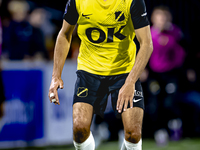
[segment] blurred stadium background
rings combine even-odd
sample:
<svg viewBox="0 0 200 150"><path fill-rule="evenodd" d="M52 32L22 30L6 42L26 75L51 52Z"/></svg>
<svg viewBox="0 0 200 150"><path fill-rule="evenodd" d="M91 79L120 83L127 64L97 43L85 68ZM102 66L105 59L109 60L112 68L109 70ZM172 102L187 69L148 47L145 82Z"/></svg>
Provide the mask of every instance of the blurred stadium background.
<svg viewBox="0 0 200 150"><path fill-rule="evenodd" d="M54 47L57 35L62 24L62 18L67 0L0 0L0 51L1 55L0 62L0 89L0 149L17 149L66 150L74 149L72 145L72 101L74 84L76 79L76 60L79 50L80 41L75 30L73 34L73 39L69 54L63 71L62 78L64 81L64 90L59 90L60 106L56 106L50 103L48 99L48 91L50 83L53 66L53 59ZM155 150L159 149L168 150L195 150L200 149L200 90L199 85L200 72L199 68L200 60L199 38L200 32L199 27L200 17L199 13L200 7L200 0L145 0L149 19L151 23L151 28L154 45L154 53L151 58L150 62L141 76L145 99L145 111L143 129L143 150ZM94 117L91 129L94 134L97 150L110 150L119 149L120 145L123 140L123 129L121 121L114 118L110 103L109 103L103 120L97 116Z"/></svg>

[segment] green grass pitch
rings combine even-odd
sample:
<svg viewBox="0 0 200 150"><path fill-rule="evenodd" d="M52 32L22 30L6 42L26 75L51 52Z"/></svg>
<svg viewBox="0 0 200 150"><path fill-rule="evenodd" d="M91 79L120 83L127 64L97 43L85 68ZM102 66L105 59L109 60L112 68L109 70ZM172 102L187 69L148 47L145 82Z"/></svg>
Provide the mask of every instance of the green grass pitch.
<svg viewBox="0 0 200 150"><path fill-rule="evenodd" d="M183 139L179 141L170 141L166 146L162 147L158 147L153 139L143 139L143 150L200 150L200 138L191 139L187 138L189 139ZM12 150L75 150L73 146L71 145L68 145L64 146L55 146L41 147L37 147L21 148L9 149ZM114 142L105 142L101 143L101 145L95 150L119 150L119 146L117 141L112 141Z"/></svg>

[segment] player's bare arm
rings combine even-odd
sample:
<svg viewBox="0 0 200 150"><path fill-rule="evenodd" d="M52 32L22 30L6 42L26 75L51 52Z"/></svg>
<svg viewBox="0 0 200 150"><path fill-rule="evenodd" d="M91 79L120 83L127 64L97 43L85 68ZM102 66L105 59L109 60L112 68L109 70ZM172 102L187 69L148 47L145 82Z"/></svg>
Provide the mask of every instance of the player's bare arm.
<svg viewBox="0 0 200 150"><path fill-rule="evenodd" d="M140 48L138 53L136 59L134 66L128 76L125 83L120 90L119 93L117 104L117 109L120 114L122 111L123 105L124 107L124 111L126 111L129 102L130 104L130 108L134 107L132 102L134 94L135 88L135 84L145 67L153 51L153 47L150 29L150 28L149 24L148 26L135 30L136 36L140 44Z"/></svg>
<svg viewBox="0 0 200 150"><path fill-rule="evenodd" d="M57 89L59 88L63 89L63 82L61 78L61 76L63 68L67 55L69 51L71 41L72 37L72 34L75 27L75 25L71 25L64 20L63 23L62 27L58 35L55 48L54 57L54 62L52 78L51 84L49 90L49 98L51 103L53 101L55 105L58 104L58 105L60 104L58 96Z"/></svg>

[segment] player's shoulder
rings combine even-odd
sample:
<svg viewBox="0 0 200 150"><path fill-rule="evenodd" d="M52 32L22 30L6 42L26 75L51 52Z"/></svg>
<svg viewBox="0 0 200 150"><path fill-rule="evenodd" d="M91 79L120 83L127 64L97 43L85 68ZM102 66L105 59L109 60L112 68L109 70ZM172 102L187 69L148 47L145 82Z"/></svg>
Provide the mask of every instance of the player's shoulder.
<svg viewBox="0 0 200 150"><path fill-rule="evenodd" d="M143 0L131 0L131 7L133 7L135 9L140 9L140 8L145 6L145 1Z"/></svg>
<svg viewBox="0 0 200 150"><path fill-rule="evenodd" d="M63 18L63 19L69 23L69 24L74 25L75 25L78 19L79 15L77 11L75 0L68 0L67 4L66 5L65 12Z"/></svg>

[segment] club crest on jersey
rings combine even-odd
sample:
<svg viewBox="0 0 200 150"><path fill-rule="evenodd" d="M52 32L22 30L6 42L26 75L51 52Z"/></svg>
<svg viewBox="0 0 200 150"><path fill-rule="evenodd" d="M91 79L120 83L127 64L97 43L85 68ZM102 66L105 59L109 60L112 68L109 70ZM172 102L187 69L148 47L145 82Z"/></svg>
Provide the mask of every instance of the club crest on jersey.
<svg viewBox="0 0 200 150"><path fill-rule="evenodd" d="M77 96L80 97L87 97L88 93L88 88L83 87L79 87L77 92Z"/></svg>
<svg viewBox="0 0 200 150"><path fill-rule="evenodd" d="M115 12L115 19L117 22L122 21L125 19L124 13L122 11L119 11Z"/></svg>

